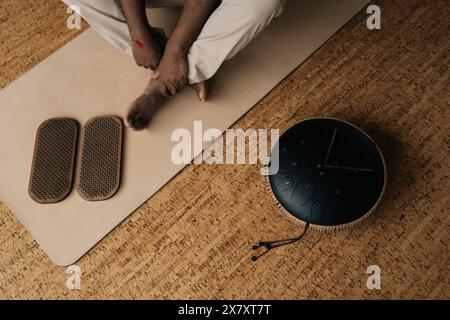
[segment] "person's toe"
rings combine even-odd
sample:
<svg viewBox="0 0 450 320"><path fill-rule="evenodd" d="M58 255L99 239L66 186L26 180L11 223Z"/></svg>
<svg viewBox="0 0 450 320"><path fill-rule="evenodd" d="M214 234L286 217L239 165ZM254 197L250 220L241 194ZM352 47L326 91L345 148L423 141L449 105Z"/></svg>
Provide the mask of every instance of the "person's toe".
<svg viewBox="0 0 450 320"><path fill-rule="evenodd" d="M132 111L128 113L125 118L125 123L126 127L131 128L133 128L135 123L135 115L133 111Z"/></svg>
<svg viewBox="0 0 450 320"><path fill-rule="evenodd" d="M138 131L144 130L147 126L149 122L149 117L147 117L141 112L138 111L131 113L129 117L128 118L130 124L130 128L133 130Z"/></svg>
<svg viewBox="0 0 450 320"><path fill-rule="evenodd" d="M140 97L134 101L130 106L128 111L125 117L125 125L129 128L135 130L142 130L142 114L143 110L141 105L143 101L142 97Z"/></svg>
<svg viewBox="0 0 450 320"><path fill-rule="evenodd" d="M200 101L205 102L207 98L208 94L208 88L206 80L193 85L193 87L197 94Z"/></svg>

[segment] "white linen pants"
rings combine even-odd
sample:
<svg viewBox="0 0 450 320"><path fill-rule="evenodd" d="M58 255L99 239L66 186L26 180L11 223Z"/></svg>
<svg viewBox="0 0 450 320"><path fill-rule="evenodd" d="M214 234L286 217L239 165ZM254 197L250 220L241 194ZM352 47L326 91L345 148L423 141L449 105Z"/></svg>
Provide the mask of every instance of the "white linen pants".
<svg viewBox="0 0 450 320"><path fill-rule="evenodd" d="M208 19L197 39L193 44L188 54L189 72L189 83L196 83L211 78L217 71L224 61L230 59L251 42L273 19L282 13L286 0L222 0L221 3ZM76 7L78 13L89 23L92 28L113 45L132 57L131 41L125 16L118 0L62 0L68 5ZM147 0L147 8L183 6L185 0Z"/></svg>

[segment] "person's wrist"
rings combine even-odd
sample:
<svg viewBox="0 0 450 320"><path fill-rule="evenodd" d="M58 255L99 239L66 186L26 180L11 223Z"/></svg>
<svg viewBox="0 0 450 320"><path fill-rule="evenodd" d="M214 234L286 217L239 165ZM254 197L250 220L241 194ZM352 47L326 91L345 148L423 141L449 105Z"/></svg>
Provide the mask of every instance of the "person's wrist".
<svg viewBox="0 0 450 320"><path fill-rule="evenodd" d="M171 54L178 56L186 56L188 52L188 49L183 46L182 46L176 42L172 41L169 40L166 46L165 51Z"/></svg>
<svg viewBox="0 0 450 320"><path fill-rule="evenodd" d="M150 42L154 41L152 33L150 28L148 26L146 27L130 28L130 36L132 41L137 40L141 41L142 42Z"/></svg>

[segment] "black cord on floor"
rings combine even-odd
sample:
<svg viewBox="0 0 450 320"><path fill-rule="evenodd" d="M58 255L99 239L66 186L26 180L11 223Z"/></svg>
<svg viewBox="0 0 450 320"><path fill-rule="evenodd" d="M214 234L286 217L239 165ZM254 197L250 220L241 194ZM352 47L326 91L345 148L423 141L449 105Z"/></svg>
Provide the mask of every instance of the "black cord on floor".
<svg viewBox="0 0 450 320"><path fill-rule="evenodd" d="M264 252L258 255L254 256L251 257L251 260L255 262L256 261L261 257L263 256L273 249L294 243L302 239L306 233L309 227L309 223L306 223L305 227L302 233L298 237L281 240L271 241L267 242L267 241L260 242L256 245L252 246L252 250L256 250L260 248L261 247L265 247L266 249Z"/></svg>

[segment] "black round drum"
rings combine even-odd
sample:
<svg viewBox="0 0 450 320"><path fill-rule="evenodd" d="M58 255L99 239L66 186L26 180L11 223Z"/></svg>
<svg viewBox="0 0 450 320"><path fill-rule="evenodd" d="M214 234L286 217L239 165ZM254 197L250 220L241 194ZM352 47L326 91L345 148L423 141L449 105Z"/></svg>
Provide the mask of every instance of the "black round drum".
<svg viewBox="0 0 450 320"><path fill-rule="evenodd" d="M385 189L386 181L386 167L382 153L375 143L368 135L358 128L348 123L334 119L326 118L318 118L303 121L295 125L283 133L275 146L280 152L271 152L271 166L276 161L275 156L279 153L279 169L277 173L269 176L269 183L275 198L290 215L306 223L314 229L321 231L340 229L350 226L360 221L374 211L378 205Z"/></svg>

